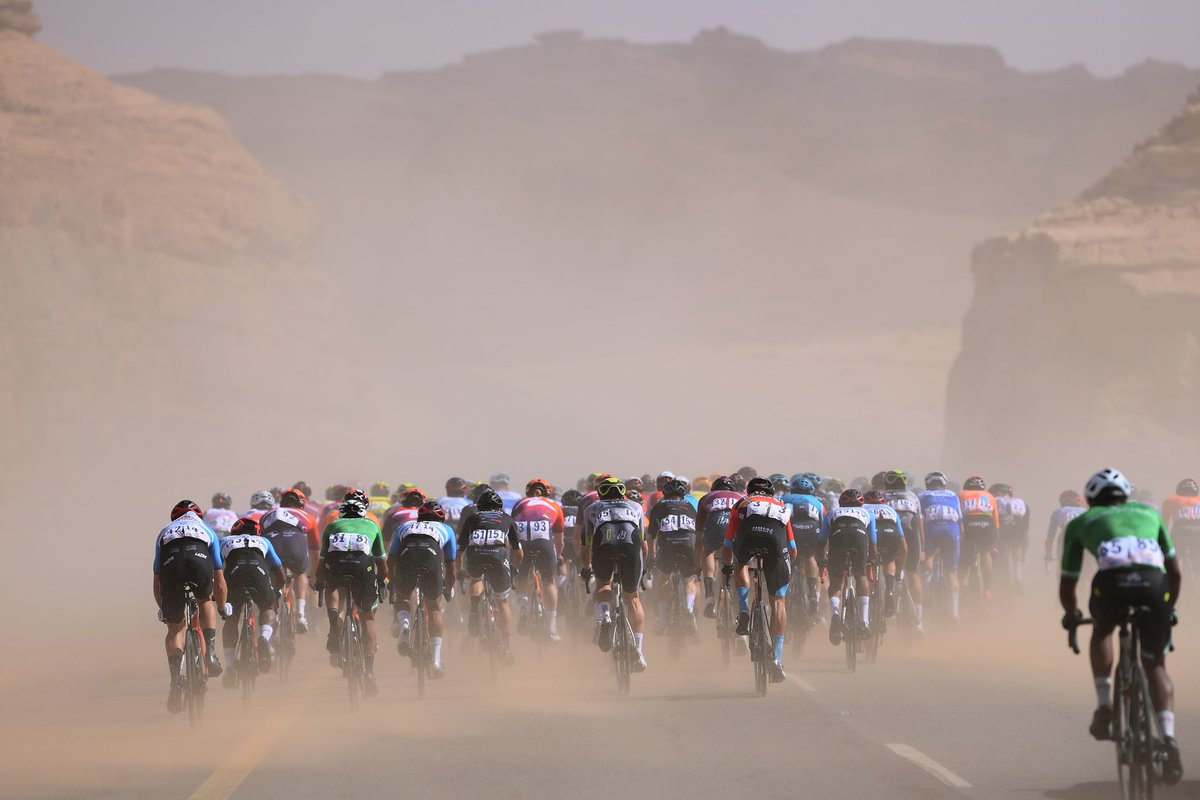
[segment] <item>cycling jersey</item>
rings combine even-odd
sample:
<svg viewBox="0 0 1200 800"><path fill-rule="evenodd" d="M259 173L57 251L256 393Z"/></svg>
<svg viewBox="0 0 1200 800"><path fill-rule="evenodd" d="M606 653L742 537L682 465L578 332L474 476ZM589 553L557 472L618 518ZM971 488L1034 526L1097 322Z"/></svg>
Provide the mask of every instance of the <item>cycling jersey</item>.
<svg viewBox="0 0 1200 800"><path fill-rule="evenodd" d="M443 552L446 561L454 561L458 555L457 538L453 529L446 523L433 520L414 520L403 524L396 530L389 548L389 555L396 556L406 544L426 544L431 542Z"/></svg>
<svg viewBox="0 0 1200 800"><path fill-rule="evenodd" d="M471 501L466 496L458 497L444 496L437 501L446 513L446 522L453 527L456 527L462 516L464 509L471 505Z"/></svg>
<svg viewBox="0 0 1200 800"><path fill-rule="evenodd" d="M214 571L224 567L217 536L195 512L188 512L161 529L156 539L153 571L159 578L161 606L165 621L174 624L182 623L184 616L184 588L189 583L194 586L196 599L203 600L211 597L214 586Z"/></svg>
<svg viewBox="0 0 1200 800"><path fill-rule="evenodd" d="M1165 572L1165 559L1175 557L1175 548L1159 513L1151 506L1134 502L1128 502L1117 506L1094 506L1075 518L1067 525L1064 537L1061 571L1064 577L1077 578L1080 574L1085 550L1096 556L1099 571L1124 568L1152 569Z"/></svg>
<svg viewBox="0 0 1200 800"><path fill-rule="evenodd" d="M458 548L463 552L467 573L474 579L487 579L499 597L506 597L512 586L512 573L508 553L509 546L515 551L522 549L519 534L514 519L504 511L475 509L462 517L458 537Z"/></svg>
<svg viewBox="0 0 1200 800"><path fill-rule="evenodd" d="M1050 519L1045 542L1045 551L1047 559L1058 559L1061 555L1058 549L1061 540L1060 538L1067 526L1071 521L1085 512L1086 508L1082 506L1061 506L1052 512Z"/></svg>
<svg viewBox="0 0 1200 800"><path fill-rule="evenodd" d="M1001 531L1009 540L1023 541L1027 540L1030 522L1029 510L1024 500L1016 497L996 496L998 514Z"/></svg>
<svg viewBox="0 0 1200 800"><path fill-rule="evenodd" d="M322 560L347 556L381 558L385 556L379 527L373 520L364 517L356 518L339 517L330 522L323 533L320 556Z"/></svg>
<svg viewBox="0 0 1200 800"><path fill-rule="evenodd" d="M622 589L631 594L638 592L643 569L642 552L644 537L644 513L641 505L633 501L620 499L596 499L586 507L581 535L584 546L592 550L592 570L598 583L606 583L613 580L619 568Z"/></svg>
<svg viewBox="0 0 1200 800"><path fill-rule="evenodd" d="M1169 532L1173 539L1180 539L1181 535L1188 538L1200 536L1200 497L1173 495L1164 501L1162 509L1162 516Z"/></svg>
<svg viewBox="0 0 1200 800"><path fill-rule="evenodd" d="M239 519L246 519L259 522L267 512L265 510L251 509L239 516Z"/></svg>
<svg viewBox="0 0 1200 800"><path fill-rule="evenodd" d="M403 506L396 504L388 509L382 519L381 531L386 541L390 541L396 530L402 525L417 519L419 508Z"/></svg>
<svg viewBox="0 0 1200 800"><path fill-rule="evenodd" d="M922 559L923 538L922 515L920 501L915 493L905 490L888 490L884 492L886 501L897 512L904 530L907 550L905 569L911 572L917 569Z"/></svg>
<svg viewBox="0 0 1200 800"><path fill-rule="evenodd" d="M203 519L215 533L219 536L227 535L231 530L233 525L238 519L238 514L231 509L211 508L204 512Z"/></svg>
<svg viewBox="0 0 1200 800"><path fill-rule="evenodd" d="M227 563L238 559L249 559L277 568L282 568L282 562L271 542L263 536L251 535L236 535L224 537L219 540L219 545L223 561Z"/></svg>
<svg viewBox="0 0 1200 800"><path fill-rule="evenodd" d="M389 549L389 555L395 559L395 590L399 597L409 597L419 584L428 597L435 597L443 591L443 562L453 562L457 556L456 534L450 524L432 520L415 520L403 524L396 530Z"/></svg>
<svg viewBox="0 0 1200 800"><path fill-rule="evenodd" d="M262 535L269 539L282 560L295 575L308 571L309 550L318 550L320 546L320 539L317 534L315 522L303 509L277 507L263 516L260 522Z"/></svg>
<svg viewBox="0 0 1200 800"><path fill-rule="evenodd" d="M260 608L272 606L277 598L269 573L270 568L282 568L282 562L270 541L264 537L255 535L224 536L219 543L224 561L229 600L236 615L241 613L243 604L247 597Z"/></svg>
<svg viewBox="0 0 1200 800"><path fill-rule="evenodd" d="M900 542L906 538L902 521L898 513L891 505L886 504L865 504L864 507L870 510L875 518L877 546L881 563L888 564L896 560Z"/></svg>
<svg viewBox="0 0 1200 800"><path fill-rule="evenodd" d="M855 534L860 531L866 534L867 540L870 544L877 544L877 534L876 515L867 507L849 506L835 508L826 514L821 531L820 539L822 543L830 541L833 537L846 533Z"/></svg>
<svg viewBox="0 0 1200 800"><path fill-rule="evenodd" d="M876 516L868 507L846 506L833 509L825 517L820 541L828 544L827 566L830 576L841 576L849 569L851 575L858 577L864 575L870 547L877 544L877 533Z"/></svg>
<svg viewBox="0 0 1200 800"><path fill-rule="evenodd" d="M733 508L745 496L741 493L730 490L715 490L709 492L702 497L699 503L696 516L696 526L701 536L703 547L706 552L713 552L722 546Z"/></svg>
<svg viewBox="0 0 1200 800"><path fill-rule="evenodd" d="M515 505L524 497L520 493L510 490L496 490L501 499L503 504L503 510L507 513L511 513Z"/></svg>
<svg viewBox="0 0 1200 800"><path fill-rule="evenodd" d="M535 540L555 541L558 535L563 534L565 525L563 509L555 500L542 497L525 497L515 505L511 514L516 525L520 539L524 542Z"/></svg>
<svg viewBox="0 0 1200 800"><path fill-rule="evenodd" d="M647 534L652 539L660 537L666 540L677 541L690 540L693 544L697 525L697 512L686 499L663 499L651 510L647 527Z"/></svg>
<svg viewBox="0 0 1200 800"><path fill-rule="evenodd" d="M990 520L995 527L999 528L998 504L995 497L989 492L985 490L964 490L959 493L959 499L963 522L985 519Z"/></svg>
<svg viewBox="0 0 1200 800"><path fill-rule="evenodd" d="M391 504L390 500L387 496L373 495L368 498L368 511L380 518L387 511Z"/></svg>
<svg viewBox="0 0 1200 800"><path fill-rule="evenodd" d="M178 548L196 546L205 551L211 559L211 569L223 569L223 561L216 534L195 512L187 512L160 530L156 539L153 569L155 574L159 573L162 563L164 550L169 552Z"/></svg>
<svg viewBox="0 0 1200 800"><path fill-rule="evenodd" d="M796 546L791 522L792 508L773 496L750 495L740 500L732 511L723 546L732 552L738 564L749 564L757 552L763 552L763 565L768 591L775 596L784 596L790 581L791 574L789 554L795 556Z"/></svg>
<svg viewBox="0 0 1200 800"><path fill-rule="evenodd" d="M958 495L949 490L940 489L936 490L927 490L921 493L918 498L921 510L921 523L927 536L933 533L953 535L956 539L961 532L962 509Z"/></svg>
<svg viewBox="0 0 1200 800"><path fill-rule="evenodd" d="M807 558L814 555L819 545L821 528L825 515L823 503L818 496L805 494L787 493L780 499L792 509L792 527L795 540L800 557Z"/></svg>

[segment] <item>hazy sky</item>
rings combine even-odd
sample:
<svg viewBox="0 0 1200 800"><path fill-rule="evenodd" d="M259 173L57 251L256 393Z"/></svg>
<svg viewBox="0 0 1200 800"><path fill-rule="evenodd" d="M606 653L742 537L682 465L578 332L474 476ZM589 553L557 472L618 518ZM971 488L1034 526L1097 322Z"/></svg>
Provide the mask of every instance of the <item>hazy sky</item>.
<svg viewBox="0 0 1200 800"><path fill-rule="evenodd" d="M776 0L324 0L34 0L46 26L41 38L99 71L110 74L167 65L218 70L239 74L321 71L368 77L393 69L431 67L458 60L463 54L527 42L533 33L575 27L593 36L619 37L641 42L686 40L701 28L723 25L785 49L812 49L856 35L987 44L997 47L1014 67L1040 71L1082 62L1099 75L1112 75L1150 57L1200 67L1200 0Z"/></svg>

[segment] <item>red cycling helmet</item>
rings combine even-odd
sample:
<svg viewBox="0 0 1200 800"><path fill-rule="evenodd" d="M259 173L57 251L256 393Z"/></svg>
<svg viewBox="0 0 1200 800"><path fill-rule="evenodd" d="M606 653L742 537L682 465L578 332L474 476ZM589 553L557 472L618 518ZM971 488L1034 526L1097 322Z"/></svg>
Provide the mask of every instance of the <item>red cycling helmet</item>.
<svg viewBox="0 0 1200 800"><path fill-rule="evenodd" d="M203 512L197 504L190 500L180 500L173 508L170 514L170 520L174 521L188 512L194 513L198 516L202 516Z"/></svg>
<svg viewBox="0 0 1200 800"><path fill-rule="evenodd" d="M863 495L856 489L851 488L843 491L839 497L839 506L862 506L864 501Z"/></svg>
<svg viewBox="0 0 1200 800"><path fill-rule="evenodd" d="M259 535L260 531L260 524L258 520L250 517L244 517L238 519L231 528L231 535Z"/></svg>
<svg viewBox="0 0 1200 800"><path fill-rule="evenodd" d="M539 486L542 490L542 495L548 497L552 495L554 490L553 486L548 480L535 477L528 482L525 487L526 496L530 497L534 496L534 492Z"/></svg>
<svg viewBox="0 0 1200 800"><path fill-rule="evenodd" d="M886 498L882 491L875 489L870 489L863 497L864 502L868 504L886 504Z"/></svg>
<svg viewBox="0 0 1200 800"><path fill-rule="evenodd" d="M444 522L446 518L445 510L436 501L430 500L422 504L418 510L417 519L423 521L435 521Z"/></svg>

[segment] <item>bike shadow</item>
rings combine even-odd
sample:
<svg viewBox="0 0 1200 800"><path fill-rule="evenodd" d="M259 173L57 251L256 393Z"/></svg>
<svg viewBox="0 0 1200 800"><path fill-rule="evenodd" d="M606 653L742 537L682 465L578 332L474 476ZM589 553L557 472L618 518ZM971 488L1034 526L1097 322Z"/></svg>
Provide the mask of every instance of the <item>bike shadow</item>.
<svg viewBox="0 0 1200 800"><path fill-rule="evenodd" d="M1119 785L1115 780L1082 783L1062 789L1044 791L1042 796L1054 800L1114 800L1120 800L1123 796ZM1155 784L1155 797L1167 800L1200 797L1200 780L1184 780L1171 788L1161 784Z"/></svg>
<svg viewBox="0 0 1200 800"><path fill-rule="evenodd" d="M740 692L728 692L711 694L679 694L681 693L643 695L637 694L636 690L629 695L616 697L608 699L617 701L658 702L683 702L740 700L750 697L759 697L758 693L754 691Z"/></svg>

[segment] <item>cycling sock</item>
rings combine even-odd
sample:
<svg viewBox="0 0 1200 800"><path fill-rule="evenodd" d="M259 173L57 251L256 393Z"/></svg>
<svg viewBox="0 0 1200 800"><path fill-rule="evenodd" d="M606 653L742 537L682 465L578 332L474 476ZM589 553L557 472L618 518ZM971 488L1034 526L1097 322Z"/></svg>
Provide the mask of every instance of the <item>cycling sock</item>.
<svg viewBox="0 0 1200 800"><path fill-rule="evenodd" d="M686 595L686 607L689 612L694 612L696 597L696 593L692 592Z"/></svg>
<svg viewBox="0 0 1200 800"><path fill-rule="evenodd" d="M373 668L375 657L375 653L364 653L364 664L366 673L369 675L373 674Z"/></svg>
<svg viewBox="0 0 1200 800"><path fill-rule="evenodd" d="M739 611L742 613L748 613L749 603L749 587L738 587L737 592L739 607Z"/></svg>
<svg viewBox="0 0 1200 800"><path fill-rule="evenodd" d="M263 624L260 628L260 634L263 639L270 641L273 635L274 630L272 625L268 624Z"/></svg>
<svg viewBox="0 0 1200 800"><path fill-rule="evenodd" d="M861 614L861 618L864 625L869 625L869 608L870 596L863 596L858 598Z"/></svg>
<svg viewBox="0 0 1200 800"><path fill-rule="evenodd" d="M714 577L706 576L703 578L704 590L704 595L706 599L712 598L714 594Z"/></svg>
<svg viewBox="0 0 1200 800"><path fill-rule="evenodd" d="M1158 717L1162 731L1164 737L1169 737L1174 738L1175 734L1175 714L1171 711L1159 711Z"/></svg>
<svg viewBox="0 0 1200 800"><path fill-rule="evenodd" d="M642 645L644 634L640 632L636 632L634 635L635 650L640 654L642 653Z"/></svg>
<svg viewBox="0 0 1200 800"><path fill-rule="evenodd" d="M783 657L784 635L780 634L773 637L775 661L782 665Z"/></svg>
<svg viewBox="0 0 1200 800"><path fill-rule="evenodd" d="M182 652L173 652L167 655L169 670L172 678L178 678L180 673L183 654Z"/></svg>
<svg viewBox="0 0 1200 800"><path fill-rule="evenodd" d="M595 604L596 614L597 621L602 621L610 612L610 607L608 602L598 602Z"/></svg>
<svg viewBox="0 0 1200 800"><path fill-rule="evenodd" d="M1094 682L1098 705L1102 707L1112 707L1112 679L1109 675L1103 677L1095 677Z"/></svg>
<svg viewBox="0 0 1200 800"><path fill-rule="evenodd" d="M224 648L225 661L227 665L231 665L234 663L236 656L236 649L229 647Z"/></svg>
<svg viewBox="0 0 1200 800"><path fill-rule="evenodd" d="M204 628L202 632L204 636L206 651L211 654L216 654L216 628Z"/></svg>
<svg viewBox="0 0 1200 800"><path fill-rule="evenodd" d="M809 598L816 599L818 595L818 579L815 577L807 577L805 580Z"/></svg>
<svg viewBox="0 0 1200 800"><path fill-rule="evenodd" d="M306 600L302 598L298 599L298 616L303 617L305 616L306 608Z"/></svg>
<svg viewBox="0 0 1200 800"><path fill-rule="evenodd" d="M916 621L918 625L922 624L923 604L921 603L914 603Z"/></svg>
<svg viewBox="0 0 1200 800"><path fill-rule="evenodd" d="M895 588L896 578L894 575L885 575L885 584L886 590L888 594L892 594Z"/></svg>
<svg viewBox="0 0 1200 800"><path fill-rule="evenodd" d="M831 611L831 616L836 618L839 614L840 610L841 600L840 596L836 594L832 594L829 598Z"/></svg>
<svg viewBox="0 0 1200 800"><path fill-rule="evenodd" d="M957 619L959 616L959 593L952 591L950 594L952 615Z"/></svg>
<svg viewBox="0 0 1200 800"><path fill-rule="evenodd" d="M397 610L396 617L397 622L403 625L405 623L410 620L410 612L405 609Z"/></svg>
<svg viewBox="0 0 1200 800"><path fill-rule="evenodd" d="M548 611L549 619L549 630L552 635L557 633L557 610Z"/></svg>
<svg viewBox="0 0 1200 800"><path fill-rule="evenodd" d="M431 642L433 653L433 659L434 663L440 665L441 661L441 653L443 641L443 637L435 637L431 637Z"/></svg>

